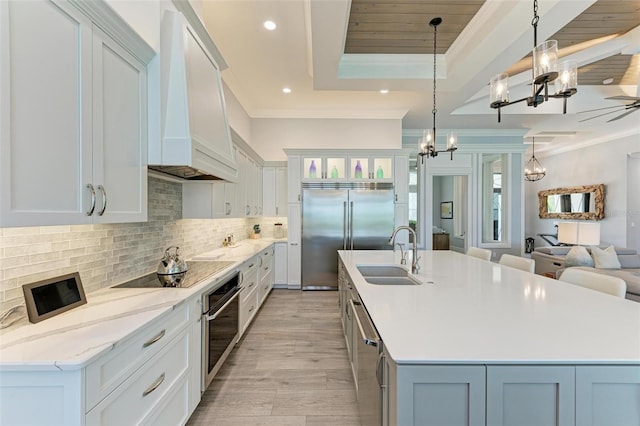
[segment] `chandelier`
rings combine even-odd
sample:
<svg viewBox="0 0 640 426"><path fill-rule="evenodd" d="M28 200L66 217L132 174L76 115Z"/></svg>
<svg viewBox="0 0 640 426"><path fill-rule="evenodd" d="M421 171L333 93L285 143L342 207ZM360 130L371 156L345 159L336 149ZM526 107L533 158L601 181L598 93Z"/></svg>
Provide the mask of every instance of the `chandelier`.
<svg viewBox="0 0 640 426"><path fill-rule="evenodd" d="M429 25L434 28L433 66L433 107L432 111L433 119L433 125L432 129L425 129L422 137L419 142L419 154L423 162L424 156L431 157L436 157L441 152L451 152L451 161L453 158L453 153L457 148L457 134L453 132L446 133L446 150L436 150L435 144L436 136L436 115L437 111L436 106L436 50L437 26L441 24L443 20L439 17L435 17L429 23Z"/></svg>
<svg viewBox="0 0 640 426"><path fill-rule="evenodd" d="M498 122L501 122L501 108L510 105L526 101L528 106L536 107L551 98L563 98L563 113L566 114L567 98L577 93L577 62L569 60L557 65L558 55L557 40L549 40L537 45L537 25L539 20L538 11L538 1L534 0L534 15L532 22L534 39L532 55L533 67L532 96L527 97L513 101L509 101L508 75L504 73L497 75L490 80L490 107L498 110ZM549 83L554 83L554 92L549 94Z"/></svg>
<svg viewBox="0 0 640 426"><path fill-rule="evenodd" d="M528 181L537 181L542 179L546 175L546 171L539 161L535 156L535 136L532 139L532 156L528 161L525 166L524 178Z"/></svg>

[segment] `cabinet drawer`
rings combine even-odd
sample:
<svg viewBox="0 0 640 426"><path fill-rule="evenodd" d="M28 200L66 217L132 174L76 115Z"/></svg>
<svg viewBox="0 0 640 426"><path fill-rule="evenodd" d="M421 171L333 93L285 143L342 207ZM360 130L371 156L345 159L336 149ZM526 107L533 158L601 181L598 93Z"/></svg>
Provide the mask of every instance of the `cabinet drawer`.
<svg viewBox="0 0 640 426"><path fill-rule="evenodd" d="M189 359L188 355L190 333L186 329L181 335L167 345L124 383L88 413L86 419L86 424L93 424L125 425L138 424L156 409L165 395L181 385L177 383L189 375Z"/></svg>
<svg viewBox="0 0 640 426"><path fill-rule="evenodd" d="M258 290L258 295L259 305L262 305L266 297L272 289L273 281L273 275L270 270L269 273L262 277Z"/></svg>
<svg viewBox="0 0 640 426"><path fill-rule="evenodd" d="M241 302L240 307L240 314L239 312L240 320L240 337L245 330L248 326L251 320L257 311L258 307L258 289L257 284L254 287Z"/></svg>
<svg viewBox="0 0 640 426"><path fill-rule="evenodd" d="M117 345L108 353L87 367L85 380L86 386L86 409L89 410L119 385L147 360L156 354L185 326L189 323L191 315L190 310L191 302L179 305L171 312L158 319L131 338Z"/></svg>
<svg viewBox="0 0 640 426"><path fill-rule="evenodd" d="M257 289L258 285L258 270L254 268L251 272L243 275L242 280L241 286L243 287L240 297L242 303L244 303L250 295L253 292Z"/></svg>

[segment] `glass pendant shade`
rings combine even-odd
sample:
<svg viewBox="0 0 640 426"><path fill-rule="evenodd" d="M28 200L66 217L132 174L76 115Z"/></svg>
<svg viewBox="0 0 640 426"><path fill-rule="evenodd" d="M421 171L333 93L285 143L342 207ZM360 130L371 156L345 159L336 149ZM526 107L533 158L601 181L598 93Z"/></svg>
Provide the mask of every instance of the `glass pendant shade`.
<svg viewBox="0 0 640 426"><path fill-rule="evenodd" d="M450 133L447 133L446 145L446 149L448 150L452 150L456 148L457 146L457 133L453 132L448 132Z"/></svg>
<svg viewBox="0 0 640 426"><path fill-rule="evenodd" d="M492 107L498 106L509 102L508 95L508 90L509 78L508 74L503 73L497 75L490 80L490 100Z"/></svg>
<svg viewBox="0 0 640 426"><path fill-rule="evenodd" d="M558 75L557 70L558 49L556 40L548 40L533 48L533 76L534 84L541 84L545 82L550 82L555 80Z"/></svg>
<svg viewBox="0 0 640 426"><path fill-rule="evenodd" d="M525 167L525 171L524 176L526 181L537 181L542 179L546 174L546 170L542 166L535 156L536 155L532 155L532 156L526 164Z"/></svg>
<svg viewBox="0 0 640 426"><path fill-rule="evenodd" d="M555 81L555 93L559 95L573 94L577 91L578 79L578 71L577 62L573 60L568 60L561 63L558 70L558 77Z"/></svg>
<svg viewBox="0 0 640 426"><path fill-rule="evenodd" d="M433 135L433 131L430 129L426 129L423 134L423 139L427 150L436 148L435 147L435 143Z"/></svg>

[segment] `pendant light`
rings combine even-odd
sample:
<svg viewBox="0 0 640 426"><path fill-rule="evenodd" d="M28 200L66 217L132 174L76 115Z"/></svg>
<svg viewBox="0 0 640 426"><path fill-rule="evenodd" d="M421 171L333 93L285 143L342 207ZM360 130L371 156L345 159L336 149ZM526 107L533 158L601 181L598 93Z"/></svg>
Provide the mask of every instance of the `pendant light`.
<svg viewBox="0 0 640 426"><path fill-rule="evenodd" d="M532 156L528 161L525 166L524 178L528 181L537 181L542 179L546 175L546 171L539 161L535 156L535 139L533 136L532 141Z"/></svg>
<svg viewBox="0 0 640 426"><path fill-rule="evenodd" d="M437 111L436 106L436 55L437 27L442 23L442 19L439 17L435 17L429 23L429 25L434 28L433 64L433 107L432 111L433 119L433 125L432 129L425 129L422 137L419 142L419 154L423 162L424 157L436 157L441 152L451 152L451 161L453 158L453 153L457 148L457 134L454 132L447 133L446 138L446 150L436 150L435 144L436 136L436 115Z"/></svg>
<svg viewBox="0 0 640 426"><path fill-rule="evenodd" d="M527 97L513 101L509 101L508 80L509 75L502 73L490 79L490 107L498 110L498 122L501 122L501 108L507 106L521 102L526 101L528 106L536 107L550 98L563 98L563 113L566 114L567 98L577 93L577 63L573 61L565 61L558 66L558 46L556 40L549 40L537 45L537 25L539 20L538 11L538 0L534 0L534 15L532 23L534 39L532 55L533 69L532 90L532 96ZM549 83L553 83L554 92L549 94Z"/></svg>

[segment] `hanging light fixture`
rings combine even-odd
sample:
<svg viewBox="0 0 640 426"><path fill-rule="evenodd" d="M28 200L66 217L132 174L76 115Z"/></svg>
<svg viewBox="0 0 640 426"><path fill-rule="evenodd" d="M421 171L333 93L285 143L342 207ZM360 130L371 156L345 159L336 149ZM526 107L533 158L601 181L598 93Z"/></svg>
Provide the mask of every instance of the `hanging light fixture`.
<svg viewBox="0 0 640 426"><path fill-rule="evenodd" d="M453 153L457 148L457 134L454 132L447 133L446 144L446 150L436 150L435 142L436 138L436 115L437 111L436 106L436 54L437 26L442 23L442 19L438 17L432 19L429 23L430 26L434 28L433 64L433 107L432 111L433 119L433 125L432 129L425 129L422 137L419 142L419 154L423 162L424 156L431 157L436 157L441 152L451 152L451 161L453 158Z"/></svg>
<svg viewBox="0 0 640 426"><path fill-rule="evenodd" d="M525 166L524 178L528 181L537 181L542 179L546 175L546 171L539 161L535 156L535 136L532 139L532 156L528 161Z"/></svg>
<svg viewBox="0 0 640 426"><path fill-rule="evenodd" d="M537 25L539 20L538 11L538 1L534 0L534 16L531 23L533 27L534 41L533 45L532 58L533 65L532 96L527 97L513 101L508 100L508 74L499 74L490 80L490 107L498 110L498 122L501 122L501 108L524 101L530 106L536 107L550 98L563 98L563 113L566 114L567 98L577 93L577 63L573 61L565 61L558 66L558 48L556 40L549 40L537 45ZM549 95L549 83L554 83L554 92Z"/></svg>

